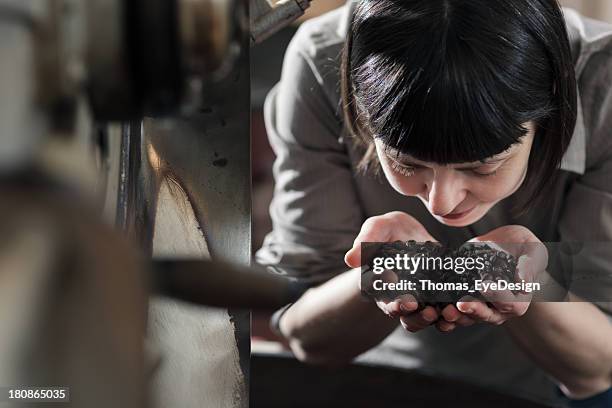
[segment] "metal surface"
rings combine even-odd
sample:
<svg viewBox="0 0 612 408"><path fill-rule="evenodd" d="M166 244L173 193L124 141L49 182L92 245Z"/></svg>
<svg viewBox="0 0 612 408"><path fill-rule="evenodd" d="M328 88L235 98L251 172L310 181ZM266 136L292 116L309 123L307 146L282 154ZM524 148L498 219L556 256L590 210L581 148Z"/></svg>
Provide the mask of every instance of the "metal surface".
<svg viewBox="0 0 612 408"><path fill-rule="evenodd" d="M26 368L21 382L4 381L8 384L27 383L30 379L42 385L60 382L75 387L74 406L144 406L143 344L147 290L139 251L100 220L86 187L111 184L95 172L112 162L103 154L95 155L93 126L86 104L87 98L96 120L127 120L121 135L121 146L113 145L114 187L99 190L118 199L114 220L151 254L181 259L223 258L246 265L250 259L249 50L246 23L234 24L241 12L232 5L246 2L199 0L211 6L182 19L177 15L178 0L48 0L44 1L0 0L0 138L0 186L5 219L0 247L3 311L21 310L26 313L3 327L8 346L0 341L1 357L11 360L11 365L2 365L0 372ZM248 406L246 386L249 352L249 315L243 310L214 309L154 296L151 308L149 333L156 333L165 361L152 375L153 406ZM146 119L147 129L142 133L141 114L162 115L179 112L191 79L200 80L208 107L194 117L165 121ZM237 71L224 62L234 43L242 51ZM38 164L45 169L26 180L14 177ZM188 37L180 37L178 24L189 24ZM86 181L93 173L94 181L73 187L70 178ZM16 295L14 283L23 284L28 296ZM231 75L219 83L220 71ZM192 41L182 48L180 40ZM37 315L26 314L36 308Z"/></svg>
<svg viewBox="0 0 612 408"><path fill-rule="evenodd" d="M86 23L86 7L84 2L77 0L48 0L43 2L47 8L46 16L37 22L35 30L37 41L37 65L40 87L39 101L44 107L51 121L52 130L57 134L69 135L73 132L77 121L78 99L82 96L83 88L85 84L85 49L87 44Z"/></svg>
<svg viewBox="0 0 612 408"><path fill-rule="evenodd" d="M36 41L33 29L34 22L37 18L36 13L29 7L13 1L0 0L0 90L0 142L0 173L14 172L31 164L37 153L38 144L46 131L46 119L37 102L39 89L36 79Z"/></svg>
<svg viewBox="0 0 612 408"><path fill-rule="evenodd" d="M121 129L119 154L117 167L118 167L118 183L116 202L116 208L114 221L119 229L124 230L127 226L127 210L129 201L129 179L132 174L130 170L130 164L135 162L129 158L133 152L133 140L129 127L129 123L123 125ZM136 162L139 168L140 164L139 158ZM134 139L139 143L139 138Z"/></svg>
<svg viewBox="0 0 612 408"><path fill-rule="evenodd" d="M207 241L212 258L226 259L245 264L250 260L250 148L248 136L248 110L240 112L229 112L221 107L209 115L201 115L189 120L177 120L168 128L162 123L146 120L144 125L146 153L153 151L163 162L164 169L172 172L172 177L186 191ZM230 92L237 101L236 105L244 105L243 97L248 91L235 89ZM242 116L243 122L237 121ZM180 142L175 138L180 135Z"/></svg>
<svg viewBox="0 0 612 408"><path fill-rule="evenodd" d="M164 270L184 271L196 259L227 260L237 264L248 265L250 261L250 139L249 50L247 32L237 38L241 52L231 70L220 82L208 77L201 107L197 113L183 117L166 120L147 118L141 123L132 122L124 126L122 155L130 162L122 165L121 176L122 184L117 219L154 259L166 259ZM248 371L250 351L249 336L250 319L248 311L213 309L187 304L168 298L153 297L150 314L150 339L162 356L162 363L154 375L152 406L163 406L172 398L181 400L181 407L202 406L248 407ZM191 270L204 286L209 270L212 284L221 277L203 263ZM192 294L170 293L181 298L209 304L202 296L212 287L203 287L201 293L194 284ZM183 388L189 385L179 380L185 376L203 384L196 390ZM205 380L213 377L223 381L214 390L205 388L215 386L215 381ZM225 391L230 393L220 405L216 405ZM203 354L201 344L213 349ZM239 375L233 374L230 367L238 367Z"/></svg>
<svg viewBox="0 0 612 408"><path fill-rule="evenodd" d="M144 116L158 117L174 115L199 105L201 93L210 82L215 82L228 73L241 46L236 40L238 35L248 29L246 3L240 0L92 0L87 3L88 21L87 67L88 75L88 87L95 118L103 120L136 120Z"/></svg>
<svg viewBox="0 0 612 408"><path fill-rule="evenodd" d="M248 29L247 2L239 0L92 0L85 2L78 0L53 0L20 2L13 0L0 0L0 21L23 26L32 37L36 59L31 65L37 76L29 78L36 84L36 102L47 113L54 130L70 133L74 124L79 97L87 94L94 118L100 121L118 121L139 120L144 115L157 117L174 115L199 106L201 93L208 91L207 87L228 73L240 48L236 38Z"/></svg>
<svg viewBox="0 0 612 408"><path fill-rule="evenodd" d="M245 30L246 13L243 1L178 0L178 10L181 48L184 68L190 75L202 76L206 74L211 74L220 69L225 69L225 65L236 56L238 45L235 41L234 33L238 30Z"/></svg>
<svg viewBox="0 0 612 408"><path fill-rule="evenodd" d="M267 0L251 0L251 45L259 43L266 39L301 16L310 5L311 0L280 0L272 7Z"/></svg>
<svg viewBox="0 0 612 408"><path fill-rule="evenodd" d="M87 70L89 95L93 113L95 117L102 120L109 119L117 120L131 118L140 114L139 110L140 102L132 81L128 44L125 40L127 36L127 27L125 23L127 19L124 0L90 0L87 6Z"/></svg>
<svg viewBox="0 0 612 408"><path fill-rule="evenodd" d="M126 231L142 245L146 253L150 253L151 247L146 244L151 241L151 235L141 228L137 230L136 227L151 224L152 221L135 220L135 217L146 217L148 207L150 203L145 201L145 197L153 194L145 193L144 188L146 184L141 176L143 170L141 159L141 131L142 127L140 122L125 122L120 125L121 139L119 153L119 174L117 198L115 203L116 207L115 223L119 229ZM154 206L155 202L150 204Z"/></svg>

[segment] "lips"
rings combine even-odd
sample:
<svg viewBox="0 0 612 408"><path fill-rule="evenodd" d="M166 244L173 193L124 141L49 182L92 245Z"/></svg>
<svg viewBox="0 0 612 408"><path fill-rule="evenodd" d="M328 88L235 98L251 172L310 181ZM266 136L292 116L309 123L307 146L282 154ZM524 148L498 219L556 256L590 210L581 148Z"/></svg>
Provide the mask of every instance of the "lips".
<svg viewBox="0 0 612 408"><path fill-rule="evenodd" d="M450 220L455 220L463 218L471 212L472 212L475 207L473 207L465 211L461 212L451 213L440 217Z"/></svg>

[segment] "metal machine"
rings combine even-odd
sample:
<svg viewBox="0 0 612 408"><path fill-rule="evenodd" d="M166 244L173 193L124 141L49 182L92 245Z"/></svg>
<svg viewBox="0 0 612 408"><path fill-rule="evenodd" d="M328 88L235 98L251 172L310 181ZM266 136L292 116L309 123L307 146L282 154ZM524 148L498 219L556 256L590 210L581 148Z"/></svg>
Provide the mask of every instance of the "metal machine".
<svg viewBox="0 0 612 408"><path fill-rule="evenodd" d="M0 384L39 386L63 384L72 387L72 406L95 407L172 406L201 406L203 398L217 406L246 406L248 402L249 315L246 307L277 307L298 296L301 289L278 277L249 269L250 254L249 48L304 12L310 1L281 1L275 7L253 0L249 19L249 3L237 0L0 0L0 233L0 331ZM206 380L214 369L220 382L210 381L216 396L203 386L195 390L185 378ZM205 304L231 309L211 309Z"/></svg>

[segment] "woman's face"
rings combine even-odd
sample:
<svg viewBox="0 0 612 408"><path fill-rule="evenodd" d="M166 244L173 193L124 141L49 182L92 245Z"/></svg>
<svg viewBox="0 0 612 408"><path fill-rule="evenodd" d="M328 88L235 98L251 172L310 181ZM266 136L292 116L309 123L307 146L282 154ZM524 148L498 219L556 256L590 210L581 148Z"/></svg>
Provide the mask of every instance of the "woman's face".
<svg viewBox="0 0 612 408"><path fill-rule="evenodd" d="M385 175L392 187L402 195L418 197L437 220L446 225L456 227L467 226L479 220L498 202L514 193L520 186L525 178L529 156L535 131L534 122L529 122L524 125L528 132L521 141L500 154L478 162L447 165L442 165L419 161L407 155L397 155L397 151L385 147L378 138L375 142L378 155Z"/></svg>

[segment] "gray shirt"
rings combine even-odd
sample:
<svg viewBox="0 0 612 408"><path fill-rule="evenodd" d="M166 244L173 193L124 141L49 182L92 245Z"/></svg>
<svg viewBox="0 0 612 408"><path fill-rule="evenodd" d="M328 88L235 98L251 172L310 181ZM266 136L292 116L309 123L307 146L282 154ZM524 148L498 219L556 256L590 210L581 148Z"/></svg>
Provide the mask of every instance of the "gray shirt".
<svg viewBox="0 0 612 408"><path fill-rule="evenodd" d="M464 228L448 227L436 221L417 198L402 196L393 189L384 178L361 174L355 171L360 155L343 125L339 86L340 53L345 37L352 5L348 5L302 24L286 51L281 80L269 93L265 106L265 120L270 142L277 157L274 164L275 190L270 210L274 228L256 255L257 262L300 280L316 284L347 270L342 258L352 244L366 218L397 210L407 212L419 220L434 237L454 245L504 225L517 224L526 226L542 241L612 241L612 26L582 17L573 10L564 10L577 72L579 97L577 125L549 200L517 218L510 211L517 197L511 196L495 206L479 222ZM358 360L426 370L440 375L457 376L484 385L496 387L537 399L554 400L553 383L514 344L502 328L479 324L443 335L431 328L412 335L399 328L379 346L361 356ZM612 273L608 260L593 259L594 263L606 265L606 273ZM602 302L598 305L605 310L609 305Z"/></svg>

